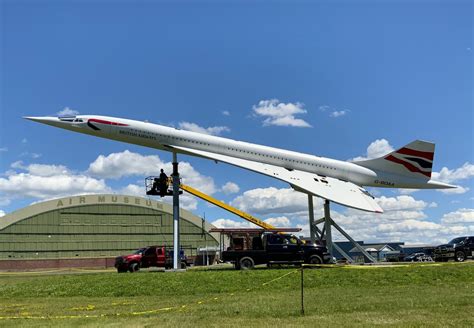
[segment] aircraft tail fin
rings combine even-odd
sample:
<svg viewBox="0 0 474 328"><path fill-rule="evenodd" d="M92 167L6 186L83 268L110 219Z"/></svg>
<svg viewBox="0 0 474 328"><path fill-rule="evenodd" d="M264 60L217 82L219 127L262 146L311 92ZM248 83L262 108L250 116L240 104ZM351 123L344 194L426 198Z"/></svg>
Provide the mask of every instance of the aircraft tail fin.
<svg viewBox="0 0 474 328"><path fill-rule="evenodd" d="M434 155L435 145L434 143L418 140L416 140L395 151L381 157L374 159L362 161L355 161L354 163L361 166L390 173L416 178L422 178L427 180L431 178L432 168Z"/></svg>

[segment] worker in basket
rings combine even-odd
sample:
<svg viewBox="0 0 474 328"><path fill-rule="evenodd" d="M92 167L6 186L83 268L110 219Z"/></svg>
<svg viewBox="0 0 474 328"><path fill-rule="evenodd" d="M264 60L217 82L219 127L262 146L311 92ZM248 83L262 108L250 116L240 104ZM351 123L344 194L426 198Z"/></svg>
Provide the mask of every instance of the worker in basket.
<svg viewBox="0 0 474 328"><path fill-rule="evenodd" d="M169 179L168 181L168 176L165 174L163 169L161 169L161 172L158 181L158 189L161 197L163 197L167 194ZM156 178L155 181L156 183Z"/></svg>

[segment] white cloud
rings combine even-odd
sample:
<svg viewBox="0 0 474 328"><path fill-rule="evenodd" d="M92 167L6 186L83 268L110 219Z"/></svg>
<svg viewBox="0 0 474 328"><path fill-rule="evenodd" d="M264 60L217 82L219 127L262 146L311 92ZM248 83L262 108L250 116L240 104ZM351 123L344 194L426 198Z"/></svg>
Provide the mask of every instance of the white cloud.
<svg viewBox="0 0 474 328"><path fill-rule="evenodd" d="M451 170L446 167L443 167L440 172L433 172L431 177L435 180L447 183L454 183L463 180L469 179L474 177L474 164L465 162L462 167L455 169Z"/></svg>
<svg viewBox="0 0 474 328"><path fill-rule="evenodd" d="M43 156L41 155L43 154L37 153L31 153L26 151L24 152L23 152L18 156L23 157L31 157L33 159L37 159ZM25 143L27 142L26 140Z"/></svg>
<svg viewBox="0 0 474 328"><path fill-rule="evenodd" d="M447 224L457 224L457 223L461 224L472 223L474 224L474 209L466 208L461 208L456 211L448 213L443 215L441 222Z"/></svg>
<svg viewBox="0 0 474 328"><path fill-rule="evenodd" d="M222 115L226 116L230 116L230 112L226 110L224 110L223 112L222 110Z"/></svg>
<svg viewBox="0 0 474 328"><path fill-rule="evenodd" d="M159 175L160 169L163 168L170 172L171 166L165 168L165 164L159 157L154 155L146 156L126 150L118 153L112 153L106 156L104 155L99 155L89 166L88 172L89 174L103 178L117 179L126 176Z"/></svg>
<svg viewBox="0 0 474 328"><path fill-rule="evenodd" d="M6 147L2 147L1 149L0 147L0 152L7 152L8 150L8 148Z"/></svg>
<svg viewBox="0 0 474 328"><path fill-rule="evenodd" d="M180 204L180 208L182 208L189 211L193 211L197 210L198 200L197 198L189 194L185 193L184 193L180 196L179 200ZM172 204L173 200L172 197L163 197L165 198L161 198L161 201L171 204Z"/></svg>
<svg viewBox="0 0 474 328"><path fill-rule="evenodd" d="M11 168L26 171L28 171L29 174L39 176L45 176L43 177L58 175L64 175L71 174L68 168L62 165L37 164L26 165L21 161L15 161L10 166ZM6 175L14 175L17 171L7 171Z"/></svg>
<svg viewBox="0 0 474 328"><path fill-rule="evenodd" d="M185 130L210 135L216 135L216 136L220 135L224 132L230 132L229 128L225 126L217 126L205 128L198 125L194 123L188 122L179 122L178 124L179 128Z"/></svg>
<svg viewBox="0 0 474 328"><path fill-rule="evenodd" d="M221 218L216 220L211 223L218 228L257 228L259 227L249 222L243 221L245 220L240 221L236 221L229 219L225 219Z"/></svg>
<svg viewBox="0 0 474 328"><path fill-rule="evenodd" d="M0 210L0 217L6 216L5 215L6 213L2 210Z"/></svg>
<svg viewBox="0 0 474 328"><path fill-rule="evenodd" d="M411 194L416 192L420 190L421 189L408 189L400 188L398 189L397 189L400 194L405 195Z"/></svg>
<svg viewBox="0 0 474 328"><path fill-rule="evenodd" d="M26 170L32 175L44 177L47 177L61 175L71 175L71 173L68 169L68 168L62 165L55 165L35 164L31 164L26 167Z"/></svg>
<svg viewBox="0 0 474 328"><path fill-rule="evenodd" d="M350 111L349 109L337 110L337 109L327 105L323 105L318 107L321 112L328 112L330 117L335 118L337 118L345 115L349 113Z"/></svg>
<svg viewBox="0 0 474 328"><path fill-rule="evenodd" d="M460 181L465 180L471 179L474 175L474 165L466 161L460 168L454 169L448 169L447 167L443 167L440 172L432 172L432 179L438 181L448 183L455 183ZM462 194L467 192L471 189L469 187L457 186L456 188L448 189L440 189L436 191L446 194Z"/></svg>
<svg viewBox="0 0 474 328"><path fill-rule="evenodd" d="M258 105L253 105L253 115L264 118L263 126L268 126L272 125L279 126L306 127L311 127L311 125L302 119L294 117L295 115L308 113L304 108L304 104L298 102L293 104L294 103L280 103L278 99L271 99L269 100L263 100L259 101Z"/></svg>
<svg viewBox="0 0 474 328"><path fill-rule="evenodd" d="M383 208L385 212L401 210L421 210L428 206L429 204L421 200L417 200L410 196L406 195L401 195L396 197L388 197L382 196L376 199L378 204Z"/></svg>
<svg viewBox="0 0 474 328"><path fill-rule="evenodd" d="M290 227L291 224L289 219L285 216L280 216L282 217L269 218L264 220L264 222L279 228L286 227Z"/></svg>
<svg viewBox="0 0 474 328"><path fill-rule="evenodd" d="M163 168L168 173L172 172L172 162L163 162L158 156L154 155L146 156L126 150L119 153L112 153L106 156L102 155L98 156L96 160L89 165L88 173L96 177L105 178L117 179L128 176L138 176L143 177L148 176L159 175L160 169ZM182 182L196 188L205 193L210 194L214 193L217 189L212 178L202 175L198 172L187 162L179 162L179 170Z"/></svg>
<svg viewBox="0 0 474 328"><path fill-rule="evenodd" d="M161 167L168 173L172 171L172 162L164 162L157 156L145 156L127 151L119 153L113 153L106 156L101 155L89 165L89 169L84 173L77 173L62 165L32 164L27 165L20 161L15 162L10 165L12 169L5 172L0 179L0 206L9 205L12 199L25 198L36 198L42 200L73 195L117 192L130 195L145 196L145 185L129 184L123 187L118 187L114 190L107 185L104 179L110 178L117 179L124 177L137 176L141 178L152 175L157 175ZM217 189L212 178L200 174L187 162L180 162L179 167L182 182L198 189L207 194L214 194ZM180 198L180 207L189 210L196 210L198 203L197 198L185 192ZM238 185L227 184L227 191L238 191ZM173 197L166 197L160 200L171 203Z"/></svg>
<svg viewBox="0 0 474 328"><path fill-rule="evenodd" d="M440 225L432 222L425 221L421 221L409 219L402 222L392 223L384 223L377 226L377 231L383 233L405 233L414 231L425 230L438 230L442 227Z"/></svg>
<svg viewBox="0 0 474 328"><path fill-rule="evenodd" d="M144 197L145 195L145 185L141 186L134 184L128 184L128 185L120 189L119 192L121 194L133 196L139 196Z"/></svg>
<svg viewBox="0 0 474 328"><path fill-rule="evenodd" d="M231 194L238 193L240 190L239 186L236 184L232 182L226 182L222 187L222 191L226 194Z"/></svg>
<svg viewBox="0 0 474 328"><path fill-rule="evenodd" d="M348 110L341 110L339 111L335 111L331 112L329 116L335 118L337 118L345 115L350 111Z"/></svg>
<svg viewBox="0 0 474 328"><path fill-rule="evenodd" d="M28 140L25 138L24 137L21 141L21 143L25 144L28 143Z"/></svg>
<svg viewBox="0 0 474 328"><path fill-rule="evenodd" d="M457 186L456 188L446 189L439 189L436 191L446 194L463 194L469 191L470 189L467 187Z"/></svg>
<svg viewBox="0 0 474 328"><path fill-rule="evenodd" d="M395 199L385 199L385 203L391 210L379 215L368 213L364 213L351 209L346 210L343 214L333 211L333 219L340 225L355 239L374 242L401 241L408 243L438 244L443 243L460 234L467 234L474 231L474 225L465 225L473 220L473 209L463 209L444 215L440 223L437 223L427 219L429 217L423 212L427 208L433 207L435 203L429 203L414 199L405 199L400 202L405 205L400 206L394 202L398 197Z"/></svg>
<svg viewBox="0 0 474 328"><path fill-rule="evenodd" d="M400 195L395 197L390 197L382 196L375 199L380 206L384 209L384 213L377 216L372 213L362 212L361 211L349 208L342 214L340 218L344 223L353 224L358 221L362 222L371 222L371 224L379 224L385 222L393 222L391 221L402 222L405 220L422 220L428 218L424 211L427 208L437 206L437 204L433 202L429 203L422 200L418 200L410 196L404 195ZM378 221L373 221L376 217Z"/></svg>
<svg viewBox="0 0 474 328"><path fill-rule="evenodd" d="M323 112L329 111L331 108L330 106L326 105L320 105L318 109Z"/></svg>
<svg viewBox="0 0 474 328"><path fill-rule="evenodd" d="M0 195L0 206L6 206L11 204L11 199L7 196L9 195L1 195L1 192Z"/></svg>
<svg viewBox="0 0 474 328"><path fill-rule="evenodd" d="M277 213L281 214L290 213L298 213L303 211L307 211L307 204L308 200L307 195L289 188L279 189L272 187L267 188L259 188L246 191L241 195L235 198L231 203L231 205L248 212L259 214L264 214ZM315 202L321 202L319 198L315 198Z"/></svg>
<svg viewBox="0 0 474 328"><path fill-rule="evenodd" d="M58 117L59 116L71 116L78 115L79 113L79 111L71 109L72 108L66 107L64 109L56 113Z"/></svg>
<svg viewBox="0 0 474 328"><path fill-rule="evenodd" d="M23 161L15 161L17 162L13 162L10 166L12 168L17 169L21 169L25 170L28 168L24 165Z"/></svg>
<svg viewBox="0 0 474 328"><path fill-rule="evenodd" d="M351 159L351 161L361 161L380 157L385 155L393 151L394 151L394 149L389 143L386 139L377 139L368 146L367 151L365 156L361 156Z"/></svg>
<svg viewBox="0 0 474 328"><path fill-rule="evenodd" d="M99 180L80 174L75 174L68 172L52 175L48 175L46 169L44 172L40 170L44 175L36 175L31 172L23 172L11 174L5 178L0 178L0 192L5 194L10 199L15 198L30 197L42 199L60 197L80 194L101 193L110 191L103 180Z"/></svg>

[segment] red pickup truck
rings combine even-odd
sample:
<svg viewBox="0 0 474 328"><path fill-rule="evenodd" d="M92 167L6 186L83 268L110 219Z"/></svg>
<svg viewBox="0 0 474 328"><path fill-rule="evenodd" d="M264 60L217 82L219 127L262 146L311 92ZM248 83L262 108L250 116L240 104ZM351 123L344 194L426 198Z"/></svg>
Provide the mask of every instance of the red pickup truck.
<svg viewBox="0 0 474 328"><path fill-rule="evenodd" d="M163 246L147 246L149 247L140 248L132 254L123 256L116 257L115 262L115 267L118 273L128 272L135 272L140 270L140 268L161 267L168 269L173 267L173 251ZM187 259L182 249L180 252L180 269L186 269L187 265Z"/></svg>

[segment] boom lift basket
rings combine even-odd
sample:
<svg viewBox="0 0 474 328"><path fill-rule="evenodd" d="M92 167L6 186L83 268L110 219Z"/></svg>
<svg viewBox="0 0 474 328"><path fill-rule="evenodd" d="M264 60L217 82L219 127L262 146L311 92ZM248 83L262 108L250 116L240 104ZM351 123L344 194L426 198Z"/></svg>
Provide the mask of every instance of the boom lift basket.
<svg viewBox="0 0 474 328"><path fill-rule="evenodd" d="M171 196L173 195L172 184L172 179L170 178L164 183L160 182L159 176L150 176L145 178L145 182L146 194L148 195L164 197L165 196ZM179 193L182 194L182 192L180 189Z"/></svg>

